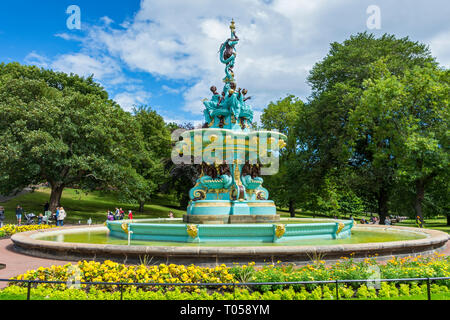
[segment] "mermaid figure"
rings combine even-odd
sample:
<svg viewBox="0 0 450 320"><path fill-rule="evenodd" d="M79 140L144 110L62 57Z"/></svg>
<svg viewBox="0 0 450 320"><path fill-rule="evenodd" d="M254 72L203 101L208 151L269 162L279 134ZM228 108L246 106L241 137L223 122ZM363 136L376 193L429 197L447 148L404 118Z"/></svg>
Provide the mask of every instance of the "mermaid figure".
<svg viewBox="0 0 450 320"><path fill-rule="evenodd" d="M234 21L232 21L231 30L231 38L227 40L221 45L220 50L220 61L226 65L225 72L226 76L223 80L226 82L234 82L234 74L233 70L235 62L236 54L235 46L239 43L239 39L236 34Z"/></svg>
<svg viewBox="0 0 450 320"><path fill-rule="evenodd" d="M211 115L215 108L218 108L219 104L221 100L221 95L217 92L217 88L213 85L210 89L213 94L213 95L210 101L206 100L203 103L205 107L204 113L205 119L208 124L212 121L212 119Z"/></svg>
<svg viewBox="0 0 450 320"><path fill-rule="evenodd" d="M240 112L239 117L249 121L251 123L253 122L253 118L254 114L252 108L248 104L247 106L246 101L251 99L251 97L245 97L248 92L247 89L243 89L242 92L239 88L238 93L239 91L238 98L240 106Z"/></svg>

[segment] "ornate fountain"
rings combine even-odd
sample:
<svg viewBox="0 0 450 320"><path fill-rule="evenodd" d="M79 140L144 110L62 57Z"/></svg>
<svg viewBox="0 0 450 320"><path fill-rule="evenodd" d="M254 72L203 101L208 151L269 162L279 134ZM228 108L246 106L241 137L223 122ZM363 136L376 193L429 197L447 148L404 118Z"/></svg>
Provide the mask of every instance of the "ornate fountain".
<svg viewBox="0 0 450 320"><path fill-rule="evenodd" d="M189 131L182 134L183 140L178 143L178 152L183 155L189 154L196 159L201 159L201 163L197 163L200 175L195 186L189 193L191 201L183 220L188 223L208 223L217 224L267 222L276 222L280 219L273 201L269 200L269 191L262 186L264 181L261 176L266 164L278 161L273 155L285 146L287 137L277 132L251 130L253 119L253 111L251 106L246 102L252 98L247 96L247 89L238 88L233 70L236 58L236 47L239 42L234 21L230 25L231 35L220 47L220 60L225 66L224 87L220 95L215 86L211 86L212 97L203 101L205 108L204 112L205 124L203 129Z"/></svg>
<svg viewBox="0 0 450 320"><path fill-rule="evenodd" d="M230 25L231 35L220 47L220 60L225 66L225 73L223 90L220 94L216 86L210 88L213 97L203 100L205 124L203 128L180 132L172 157L173 162L196 165L199 175L195 185L189 192L190 200L186 213L179 224L166 224L141 222L107 222L110 235L127 239L187 242L241 241L280 242L309 238L323 238L334 239L350 236L350 230L353 225L352 221L332 221L321 223L282 224L274 202L269 199L269 192L263 185L263 175L275 174L278 170L278 153L286 145L287 137L275 131L252 130L253 110L248 103L247 90L237 86L234 71L236 56L236 47L239 42L234 21Z"/></svg>

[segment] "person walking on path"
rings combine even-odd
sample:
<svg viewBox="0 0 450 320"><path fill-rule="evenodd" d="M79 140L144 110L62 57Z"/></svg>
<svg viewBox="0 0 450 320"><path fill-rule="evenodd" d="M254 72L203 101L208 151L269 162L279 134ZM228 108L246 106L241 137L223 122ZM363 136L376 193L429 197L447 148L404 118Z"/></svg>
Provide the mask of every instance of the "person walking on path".
<svg viewBox="0 0 450 320"><path fill-rule="evenodd" d="M60 227L64 226L64 220L66 216L66 213L63 207L60 207L59 210L59 212L57 216L57 226L62 226Z"/></svg>
<svg viewBox="0 0 450 320"><path fill-rule="evenodd" d="M3 226L3 224L5 217L5 211L3 207L0 207L0 228L4 227Z"/></svg>
<svg viewBox="0 0 450 320"><path fill-rule="evenodd" d="M129 210L128 217L129 220L133 220L133 215L131 210Z"/></svg>
<svg viewBox="0 0 450 320"><path fill-rule="evenodd" d="M19 204L16 209L16 216L18 223L19 227L21 224L21 222L23 213L23 209Z"/></svg>

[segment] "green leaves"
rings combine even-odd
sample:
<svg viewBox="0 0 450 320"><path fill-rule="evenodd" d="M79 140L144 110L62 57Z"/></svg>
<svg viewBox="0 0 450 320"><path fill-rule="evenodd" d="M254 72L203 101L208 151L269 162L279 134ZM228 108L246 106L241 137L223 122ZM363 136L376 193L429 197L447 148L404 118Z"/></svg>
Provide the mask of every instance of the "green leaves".
<svg viewBox="0 0 450 320"><path fill-rule="evenodd" d="M31 183L49 182L53 185L71 185L75 184L91 188L113 181L111 174L129 166L130 159L129 155L140 151L139 134L133 117L107 98L106 92L89 78L85 79L79 77L17 64L0 64L0 129L1 153L8 156L0 156L0 170L5 181L0 187L0 193L8 193L14 189L23 187Z"/></svg>

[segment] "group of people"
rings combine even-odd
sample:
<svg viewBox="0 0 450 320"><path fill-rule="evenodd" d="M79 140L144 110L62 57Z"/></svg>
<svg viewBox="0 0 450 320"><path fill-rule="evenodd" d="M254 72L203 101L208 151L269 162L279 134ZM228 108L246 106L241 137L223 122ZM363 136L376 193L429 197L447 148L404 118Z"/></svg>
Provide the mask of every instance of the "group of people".
<svg viewBox="0 0 450 320"><path fill-rule="evenodd" d="M371 217L368 222L365 218L361 218L360 223L363 224L379 224L379 218L372 216ZM388 215L385 219L385 225L392 225L392 222L389 216Z"/></svg>
<svg viewBox="0 0 450 320"><path fill-rule="evenodd" d="M37 217L37 224L40 225L46 220L44 219L50 219L50 216L53 216L57 226L64 226L64 220L67 214L63 207L57 207L55 213L47 215L46 214L49 210L49 203L47 202L44 206L44 213L40 213ZM30 213L31 214L26 215L22 206L20 204L16 206L15 213L18 226L22 225L23 218L24 216L26 220L26 224L34 224L35 215ZM0 206L0 228L3 226L5 218L5 211L4 207Z"/></svg>
<svg viewBox="0 0 450 320"><path fill-rule="evenodd" d="M67 214L66 213L65 209L61 206L62 207L56 207L56 209L55 213L50 214L56 222L56 226L64 226L64 218L65 220ZM40 213L38 217L38 225L40 225L44 222L44 218L49 219L50 217L45 213L49 212L49 208L50 206L48 202L46 202L44 206L44 214Z"/></svg>
<svg viewBox="0 0 450 320"><path fill-rule="evenodd" d="M115 208L115 212L113 213L112 211L108 210L107 215L107 220L110 221L119 220L123 220L125 216L125 211L121 208ZM129 210L128 213L128 219L131 220L133 219L133 215L132 210Z"/></svg>
<svg viewBox="0 0 450 320"><path fill-rule="evenodd" d="M66 217L66 213L63 207L57 207L56 209L55 216L56 222L56 226L61 226L61 228L64 224L64 220Z"/></svg>

